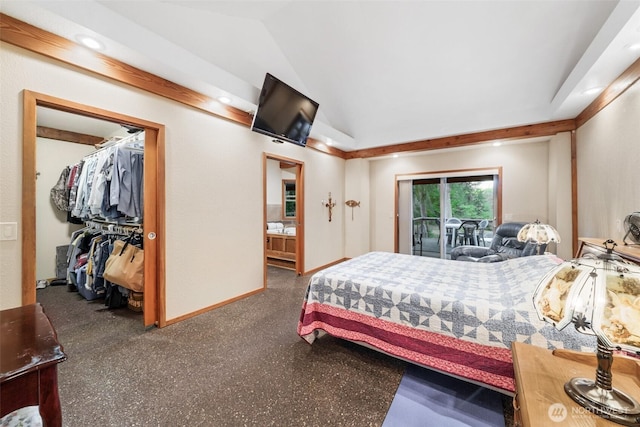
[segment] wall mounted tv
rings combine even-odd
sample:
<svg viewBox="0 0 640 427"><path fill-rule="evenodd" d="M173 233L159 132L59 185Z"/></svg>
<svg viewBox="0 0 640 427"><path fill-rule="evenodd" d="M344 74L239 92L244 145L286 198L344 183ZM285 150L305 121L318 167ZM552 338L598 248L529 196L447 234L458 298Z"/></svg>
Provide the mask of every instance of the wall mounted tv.
<svg viewBox="0 0 640 427"><path fill-rule="evenodd" d="M285 141L300 145L305 147L319 104L281 81L267 72L259 98L258 107L253 119L251 130L274 138L281 141Z"/></svg>

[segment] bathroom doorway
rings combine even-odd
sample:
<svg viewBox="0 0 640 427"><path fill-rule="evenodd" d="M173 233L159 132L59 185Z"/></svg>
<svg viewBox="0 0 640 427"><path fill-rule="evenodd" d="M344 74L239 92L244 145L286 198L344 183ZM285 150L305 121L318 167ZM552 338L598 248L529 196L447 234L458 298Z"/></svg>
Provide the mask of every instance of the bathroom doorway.
<svg viewBox="0 0 640 427"><path fill-rule="evenodd" d="M269 268L275 268L291 270L298 275L303 275L304 269L304 162L272 154L264 153L263 158L264 227L264 254L265 288L267 283L267 272Z"/></svg>

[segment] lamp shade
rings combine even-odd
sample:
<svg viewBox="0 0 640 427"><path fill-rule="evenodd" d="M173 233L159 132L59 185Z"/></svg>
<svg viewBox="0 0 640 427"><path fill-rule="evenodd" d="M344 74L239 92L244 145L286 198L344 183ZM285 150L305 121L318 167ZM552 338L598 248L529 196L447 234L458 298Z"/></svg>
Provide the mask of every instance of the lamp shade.
<svg viewBox="0 0 640 427"><path fill-rule="evenodd" d="M576 310L584 315L585 308L593 305L593 286L591 274L593 266L589 265L592 260L582 263L576 260L564 262L549 272L540 282L534 293L534 306L540 319L552 324L556 328L560 330L572 323Z"/></svg>
<svg viewBox="0 0 640 427"><path fill-rule="evenodd" d="M592 329L609 346L640 354L640 267L634 265L620 263L616 261L604 261L605 265L614 266L614 268L604 268L598 270L598 283L595 290L595 299L593 323Z"/></svg>
<svg viewBox="0 0 640 427"><path fill-rule="evenodd" d="M556 229L550 225L541 223L538 221L527 224L518 232L517 239L522 242L533 241L540 245L553 242L560 243L561 241L560 236Z"/></svg>
<svg viewBox="0 0 640 427"><path fill-rule="evenodd" d="M589 258L585 257L562 263L547 274L539 283L534 293L533 300L536 311L541 319L551 323L559 330L572 323L580 333L594 334L608 346L640 354L640 266L612 260Z"/></svg>
<svg viewBox="0 0 640 427"><path fill-rule="evenodd" d="M608 253L596 258L585 257L562 263L547 274L540 282L534 293L534 304L539 317L561 329L572 322L578 332L597 335L597 364L595 380L577 377L571 378L564 386L565 392L576 402L587 410L601 417L626 426L640 426L640 403L629 393L613 387L611 367L613 363L613 350L623 350L640 355L640 266L625 263L612 255L613 241L609 240L605 244Z"/></svg>

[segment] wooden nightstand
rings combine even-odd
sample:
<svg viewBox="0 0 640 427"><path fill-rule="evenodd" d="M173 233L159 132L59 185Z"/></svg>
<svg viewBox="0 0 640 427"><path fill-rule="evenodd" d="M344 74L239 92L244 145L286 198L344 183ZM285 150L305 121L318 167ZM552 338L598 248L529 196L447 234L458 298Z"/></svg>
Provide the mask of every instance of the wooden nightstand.
<svg viewBox="0 0 640 427"><path fill-rule="evenodd" d="M591 238L581 237L579 240L579 246L576 257L580 257L588 253L602 254L602 253L606 252L604 242L608 239L600 238ZM616 245L613 250L613 253L630 262L635 263L640 265L640 248L636 245L626 245L620 241L615 241Z"/></svg>
<svg viewBox="0 0 640 427"><path fill-rule="evenodd" d="M525 427L566 426L599 427L620 425L592 414L573 401L564 391L564 383L574 377L584 377L595 380L596 359L594 354L563 350L550 351L546 349L514 341L512 348L516 386L516 395L514 399L515 419ZM613 386L636 398L640 398L640 360L615 356L612 370Z"/></svg>

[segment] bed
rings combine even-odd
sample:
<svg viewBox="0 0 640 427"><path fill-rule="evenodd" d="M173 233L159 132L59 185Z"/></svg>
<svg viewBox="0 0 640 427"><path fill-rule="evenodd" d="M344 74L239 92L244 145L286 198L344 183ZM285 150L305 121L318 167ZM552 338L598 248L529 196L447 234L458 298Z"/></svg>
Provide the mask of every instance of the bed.
<svg viewBox="0 0 640 427"><path fill-rule="evenodd" d="M473 383L481 384L506 394L514 394L511 342L518 341L549 348L566 348L583 351L593 351L595 340L570 328L558 331L552 325L539 320L533 307L532 296L538 281L552 268L563 261L552 255L522 257L497 263L472 263L382 252L371 252L317 272L310 278L297 329L298 334L310 344L325 334L356 342L410 362L452 375Z"/></svg>

